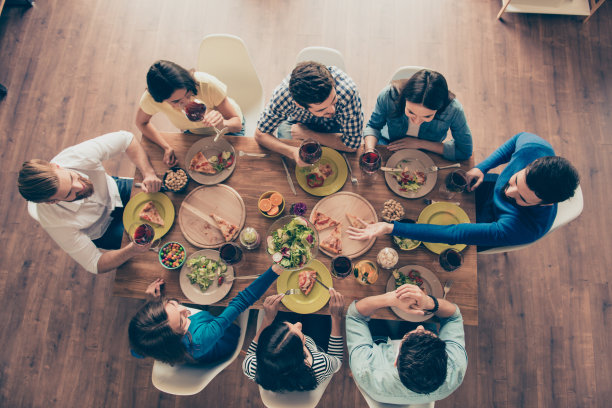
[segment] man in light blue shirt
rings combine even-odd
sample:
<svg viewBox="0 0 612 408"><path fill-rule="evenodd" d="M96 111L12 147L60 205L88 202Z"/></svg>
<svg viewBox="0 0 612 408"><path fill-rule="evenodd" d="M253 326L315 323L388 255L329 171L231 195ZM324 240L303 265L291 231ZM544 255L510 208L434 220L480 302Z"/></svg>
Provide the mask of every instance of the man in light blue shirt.
<svg viewBox="0 0 612 408"><path fill-rule="evenodd" d="M400 404L421 404L443 399L448 396L461 385L467 368L467 359L462 316L457 306L445 300L425 295L416 285L404 285L393 292L368 297L352 303L349 307L346 317L347 343L350 367L357 385L372 399L381 403ZM376 310L394 305L405 311L421 315L426 312L433 312L440 320L439 335L427 330L421 325L406 334L398 345L389 341L379 344L374 343L368 324L370 317Z"/></svg>

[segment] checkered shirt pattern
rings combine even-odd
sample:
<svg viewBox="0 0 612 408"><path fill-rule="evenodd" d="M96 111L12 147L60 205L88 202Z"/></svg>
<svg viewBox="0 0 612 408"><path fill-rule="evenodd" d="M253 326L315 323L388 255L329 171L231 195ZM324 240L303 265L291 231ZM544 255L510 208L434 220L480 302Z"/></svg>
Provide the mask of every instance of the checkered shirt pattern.
<svg viewBox="0 0 612 408"><path fill-rule="evenodd" d="M294 102L289 89L290 75L286 77L274 91L271 99L260 116L257 127L261 132L272 134L282 121L286 120L306 124L315 124L326 129L331 133L339 127L342 133L341 140L348 148L357 148L361 145L364 120L361 99L356 85L348 75L336 67L327 66L334 79L337 96L336 113L332 118L317 117Z"/></svg>

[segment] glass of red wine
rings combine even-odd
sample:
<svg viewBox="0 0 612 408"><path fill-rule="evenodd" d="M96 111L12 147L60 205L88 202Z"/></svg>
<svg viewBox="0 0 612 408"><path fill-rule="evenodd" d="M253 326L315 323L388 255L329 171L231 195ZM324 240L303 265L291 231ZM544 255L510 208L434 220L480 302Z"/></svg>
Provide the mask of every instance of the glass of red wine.
<svg viewBox="0 0 612 408"><path fill-rule="evenodd" d="M144 246L152 242L155 236L155 232L152 226L148 224L144 223L135 223L130 226L128 231L129 239L137 245Z"/></svg>
<svg viewBox="0 0 612 408"><path fill-rule="evenodd" d="M452 248L448 248L441 253L439 259L440 264L445 271L451 272L459 268L462 264L463 258L460 252Z"/></svg>
<svg viewBox="0 0 612 408"><path fill-rule="evenodd" d="M449 199L453 197L457 193L462 193L468 191L468 184L467 173L461 169L457 169L448 174L443 185L441 186L440 191Z"/></svg>
<svg viewBox="0 0 612 408"><path fill-rule="evenodd" d="M360 168L365 175L371 176L375 174L380 168L382 164L382 159L380 154L377 150L373 149L362 154L359 159L359 164Z"/></svg>
<svg viewBox="0 0 612 408"><path fill-rule="evenodd" d="M219 249L220 258L227 264L236 266L238 264L243 260L243 251L240 246L234 243L229 242L222 245Z"/></svg>
<svg viewBox="0 0 612 408"><path fill-rule="evenodd" d="M205 114L207 109L205 103L196 98L191 100L185 105L183 111L189 121L196 122L200 122L204 120ZM222 135L226 133L228 129L224 128L220 130L213 126L213 128L216 132L215 141Z"/></svg>
<svg viewBox="0 0 612 408"><path fill-rule="evenodd" d="M343 279L351 274L353 268L352 261L347 256L340 255L333 258L331 262L331 272L333 276L339 279Z"/></svg>
<svg viewBox="0 0 612 408"><path fill-rule="evenodd" d="M313 139L307 139L302 142L299 149L299 156L302 161L308 164L313 165L319 161L322 155L322 150L321 146L319 142Z"/></svg>

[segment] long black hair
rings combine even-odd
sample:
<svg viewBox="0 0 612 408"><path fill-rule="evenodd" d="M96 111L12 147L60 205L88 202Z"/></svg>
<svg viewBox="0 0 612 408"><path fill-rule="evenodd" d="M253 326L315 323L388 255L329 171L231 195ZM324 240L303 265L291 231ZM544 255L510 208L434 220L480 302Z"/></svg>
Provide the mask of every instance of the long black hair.
<svg viewBox="0 0 612 408"><path fill-rule="evenodd" d="M392 81L392 85L394 89L396 98L396 108L395 116L400 116L404 114L405 110L406 101L422 105L428 109L437 111L436 115L444 110L452 101L456 97L453 93L449 91L447 83L443 75L437 72L426 69L423 69L416 72L411 78L407 79Z"/></svg>
<svg viewBox="0 0 612 408"><path fill-rule="evenodd" d="M260 335L256 353L257 365L255 380L264 389L275 392L290 391L307 391L315 389L318 385L315 374L313 369L305 363L304 346L300 337L289 330L289 326L285 323L274 323L263 330Z"/></svg>
<svg viewBox="0 0 612 408"><path fill-rule="evenodd" d="M151 95L156 102L160 103L169 98L173 92L179 89L185 89L192 92L194 95L197 94L196 80L190 72L177 64L170 61L162 60L158 60L150 67L146 77L148 90Z"/></svg>

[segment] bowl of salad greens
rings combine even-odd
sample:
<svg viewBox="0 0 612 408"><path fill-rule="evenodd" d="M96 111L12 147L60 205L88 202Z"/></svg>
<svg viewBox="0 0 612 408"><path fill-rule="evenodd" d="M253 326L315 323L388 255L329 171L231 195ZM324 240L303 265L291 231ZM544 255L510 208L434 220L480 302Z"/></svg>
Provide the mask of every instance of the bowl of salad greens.
<svg viewBox="0 0 612 408"><path fill-rule="evenodd" d="M277 264L285 270L298 270L307 264L316 257L318 249L319 240L317 231L314 227L306 218L300 216L289 215L280 218L273 223L270 228L267 235L267 251L271 255L273 262Z"/></svg>

